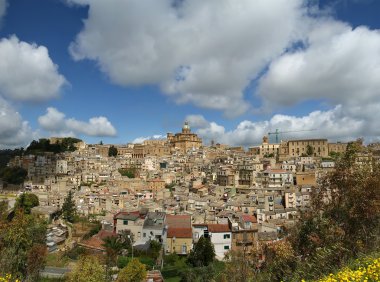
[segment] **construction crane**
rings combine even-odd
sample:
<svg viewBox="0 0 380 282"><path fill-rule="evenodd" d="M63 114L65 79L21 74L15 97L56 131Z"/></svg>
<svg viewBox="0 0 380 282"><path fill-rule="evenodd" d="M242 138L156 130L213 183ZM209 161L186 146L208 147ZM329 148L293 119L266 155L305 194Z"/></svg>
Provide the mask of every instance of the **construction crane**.
<svg viewBox="0 0 380 282"><path fill-rule="evenodd" d="M279 134L287 133L298 132L313 131L317 130L316 129L302 130L286 131L279 131L279 129L276 129L275 132L268 132L268 137L269 139L270 135L275 135L276 139L276 143L278 143L278 138Z"/></svg>

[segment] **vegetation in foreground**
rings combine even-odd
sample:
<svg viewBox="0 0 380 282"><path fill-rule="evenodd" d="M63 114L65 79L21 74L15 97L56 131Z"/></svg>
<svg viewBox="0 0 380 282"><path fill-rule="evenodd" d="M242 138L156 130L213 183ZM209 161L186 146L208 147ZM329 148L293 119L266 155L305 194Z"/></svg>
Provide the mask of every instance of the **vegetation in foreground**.
<svg viewBox="0 0 380 282"><path fill-rule="evenodd" d="M328 282L351 281L360 281L375 282L380 281L380 256L378 253L376 258L371 257L371 256L360 259L355 260L351 265L345 267L337 273L332 273L323 278L318 280L317 282Z"/></svg>

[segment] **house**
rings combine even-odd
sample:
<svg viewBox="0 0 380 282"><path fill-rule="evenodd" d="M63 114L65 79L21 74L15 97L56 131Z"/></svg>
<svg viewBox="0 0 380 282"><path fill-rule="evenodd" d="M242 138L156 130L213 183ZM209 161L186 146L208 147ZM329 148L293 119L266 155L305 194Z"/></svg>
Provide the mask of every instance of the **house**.
<svg viewBox="0 0 380 282"><path fill-rule="evenodd" d="M118 234L124 230L128 231L132 234L134 243L138 242L142 240L142 230L144 222L145 215L140 213L139 211L136 211L132 212L120 212L114 215L114 233Z"/></svg>
<svg viewBox="0 0 380 282"><path fill-rule="evenodd" d="M258 226L256 217L251 215L243 214L239 216L239 223L231 223L232 237L231 250L236 251L245 252L246 254L250 254L254 252L254 249L258 246L256 246L258 230Z"/></svg>
<svg viewBox="0 0 380 282"><path fill-rule="evenodd" d="M211 242L214 246L216 257L219 260L223 260L226 253L231 249L232 235L231 229L229 224L193 224L193 236L194 242L197 242L201 236L208 237L211 239Z"/></svg>
<svg viewBox="0 0 380 282"><path fill-rule="evenodd" d="M142 230L142 236L141 241L145 243L146 242L150 240L155 240L163 244L166 240L167 231L166 224L166 214L167 213L155 211L157 212L148 212L148 213L145 219Z"/></svg>
<svg viewBox="0 0 380 282"><path fill-rule="evenodd" d="M192 236L191 219L191 215L167 215L166 219L166 223L168 227L166 243L166 252L168 253L187 254L191 251L192 247Z"/></svg>
<svg viewBox="0 0 380 282"><path fill-rule="evenodd" d="M36 206L31 209L31 213L37 215L37 216L46 220L50 223L53 219L58 217L59 209L58 207L50 206Z"/></svg>

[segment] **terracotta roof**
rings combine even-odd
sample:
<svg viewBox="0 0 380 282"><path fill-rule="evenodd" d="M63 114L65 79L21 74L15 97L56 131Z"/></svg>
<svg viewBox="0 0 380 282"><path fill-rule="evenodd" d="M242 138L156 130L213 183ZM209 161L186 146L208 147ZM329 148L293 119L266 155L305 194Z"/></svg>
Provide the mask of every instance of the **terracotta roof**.
<svg viewBox="0 0 380 282"><path fill-rule="evenodd" d="M97 234L93 236L88 239L81 242L78 244L84 247L99 250L105 250L105 247L101 246L104 244L104 240L108 237L117 237L117 234L115 234L111 231L103 230L102 228Z"/></svg>
<svg viewBox="0 0 380 282"><path fill-rule="evenodd" d="M172 237L181 238L192 238L192 229L190 228L171 228L169 227L168 229L167 238L174 238Z"/></svg>
<svg viewBox="0 0 380 282"><path fill-rule="evenodd" d="M191 216L189 215L167 215L166 218L166 223L170 229L170 227L177 228L191 228Z"/></svg>
<svg viewBox="0 0 380 282"><path fill-rule="evenodd" d="M231 232L231 230L228 224L208 224L208 231L215 233L224 232Z"/></svg>
<svg viewBox="0 0 380 282"><path fill-rule="evenodd" d="M140 215L139 211L135 211L133 212L119 212L114 215L114 219L120 219L135 220L140 217Z"/></svg>
<svg viewBox="0 0 380 282"><path fill-rule="evenodd" d="M242 215L241 217L243 221L248 222L257 223L257 220L255 216L251 215L244 215L246 214Z"/></svg>
<svg viewBox="0 0 380 282"><path fill-rule="evenodd" d="M154 179L148 179L147 182L166 182L164 180L160 179L156 179L158 178Z"/></svg>
<svg viewBox="0 0 380 282"><path fill-rule="evenodd" d="M111 231L105 230L103 229L99 231L98 234L94 235L96 236L100 239L103 240L108 237L117 237L117 234L116 234Z"/></svg>
<svg viewBox="0 0 380 282"><path fill-rule="evenodd" d="M104 241L96 236L92 236L92 237L79 243L79 245L87 248L104 251L105 249L106 248L102 246L104 243Z"/></svg>

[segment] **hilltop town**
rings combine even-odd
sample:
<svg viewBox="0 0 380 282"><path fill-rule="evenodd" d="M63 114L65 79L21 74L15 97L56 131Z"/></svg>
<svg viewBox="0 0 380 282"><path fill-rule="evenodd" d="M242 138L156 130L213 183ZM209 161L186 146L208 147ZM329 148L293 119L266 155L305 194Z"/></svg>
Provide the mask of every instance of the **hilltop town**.
<svg viewBox="0 0 380 282"><path fill-rule="evenodd" d="M185 123L180 133L168 133L165 140L148 140L140 144L115 145L99 144L90 144L77 140L72 150L61 153L46 152L35 154L25 154L12 158L7 167L23 167L28 173L23 184L17 186L1 183L3 194L28 191L38 196L39 206L33 208L31 212L49 220L51 224L47 243L50 252L69 248L77 244L94 251L104 251L101 238L127 232L133 241L133 248L142 248L152 241L157 241L166 253L189 254L195 244L202 236L210 238L215 250L216 258L222 261L227 251L243 251L247 254L255 252L263 244L274 242L283 237L284 232L294 225L302 212L310 208L312 194L326 174L334 170L336 157L345 153L348 143L331 143L326 139L288 140L270 144L268 136L264 136L261 145L248 148L232 147L214 142L209 146L202 145L202 138L191 132L189 125ZM103 229L92 238L70 238L60 219L56 216L71 191L77 215L100 221ZM373 158L372 152L361 153L359 162ZM50 138L50 144L59 144L63 138ZM373 144L371 152L379 149ZM360 140L355 142L363 146ZM10 209L13 203L9 200Z"/></svg>

